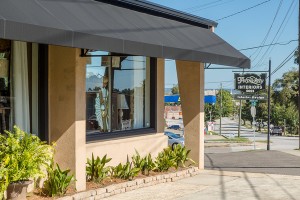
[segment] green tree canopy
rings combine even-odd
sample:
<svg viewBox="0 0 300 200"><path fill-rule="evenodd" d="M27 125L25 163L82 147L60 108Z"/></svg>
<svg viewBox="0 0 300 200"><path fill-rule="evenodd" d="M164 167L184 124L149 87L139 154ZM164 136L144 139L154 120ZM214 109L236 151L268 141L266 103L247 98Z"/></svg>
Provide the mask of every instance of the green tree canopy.
<svg viewBox="0 0 300 200"><path fill-rule="evenodd" d="M215 106L215 110L218 118L219 116L220 118L220 111L221 97L222 95L222 117L228 117L232 115L233 114L234 106L233 98L229 91L223 90L219 90L219 91L216 97L217 97L217 101Z"/></svg>
<svg viewBox="0 0 300 200"><path fill-rule="evenodd" d="M174 96L174 94L179 94L179 89L178 85L174 85L171 90L171 92Z"/></svg>

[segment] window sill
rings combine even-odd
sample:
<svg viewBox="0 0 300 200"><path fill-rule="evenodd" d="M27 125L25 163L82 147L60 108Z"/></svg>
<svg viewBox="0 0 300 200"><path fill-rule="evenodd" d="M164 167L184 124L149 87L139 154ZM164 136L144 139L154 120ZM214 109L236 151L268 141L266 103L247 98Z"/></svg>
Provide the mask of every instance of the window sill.
<svg viewBox="0 0 300 200"><path fill-rule="evenodd" d="M115 132L101 133L96 133L89 135L86 136L86 143L91 143L100 141L111 140L116 140L126 138L134 137L138 136L142 136L152 134L156 134L156 130L153 128L145 128L143 129L138 129L122 131Z"/></svg>

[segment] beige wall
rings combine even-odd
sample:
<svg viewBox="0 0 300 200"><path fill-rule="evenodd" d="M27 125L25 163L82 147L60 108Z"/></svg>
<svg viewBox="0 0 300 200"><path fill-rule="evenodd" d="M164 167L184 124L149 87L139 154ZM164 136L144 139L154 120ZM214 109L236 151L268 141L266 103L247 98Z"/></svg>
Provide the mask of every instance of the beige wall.
<svg viewBox="0 0 300 200"><path fill-rule="evenodd" d="M128 155L130 159L135 152L135 148L141 155L145 155L149 153L154 157L164 148L168 145L166 136L164 136L164 73L164 59L158 59L157 64L157 76L156 99L156 111L157 115L156 122L156 133L149 134L129 137L125 138L119 138L112 140L101 141L88 143L86 146L87 148L86 150L88 158L94 153L94 156L98 156L103 157L106 153L108 157L113 158L109 165L115 165L121 162L126 162L127 156Z"/></svg>
<svg viewBox="0 0 300 200"><path fill-rule="evenodd" d="M185 136L185 144L188 149L191 149L190 157L197 162L200 169L204 169L204 64L195 62L180 61L176 61L176 65L180 95L181 102Z"/></svg>
<svg viewBox="0 0 300 200"><path fill-rule="evenodd" d="M50 142L56 142L57 145L56 150L55 159L63 169L70 168L75 175L76 180L76 188L78 191L86 189L85 178L86 148L85 109L86 111L85 92L85 58L79 58L80 53L79 49L54 46L49 46L49 126L49 138Z"/></svg>
<svg viewBox="0 0 300 200"><path fill-rule="evenodd" d="M108 164L112 166L115 166L121 162L125 163L127 159L127 154L131 160L132 154L135 154L135 148L141 156L151 153L153 159L161 150L167 146L166 136L163 135L163 133L158 133L156 134L151 134L140 136L130 137L112 140L102 141L91 143L86 144L87 150L86 149L87 157L91 158L92 153L96 156L103 157L105 154L112 159Z"/></svg>
<svg viewBox="0 0 300 200"><path fill-rule="evenodd" d="M78 191L84 190L86 186L85 169L86 158L91 156L93 152L95 156L103 156L106 154L112 158L111 165L115 165L121 162L126 162L127 156L131 157L135 152L135 148L142 156L151 153L154 158L163 148L167 147L167 138L164 134L164 59L158 59L156 97L156 111L157 117L156 122L156 132L147 134L129 137L112 139L108 140L103 140L86 144L86 128L85 119L86 115L85 80L85 69L86 59L79 57L80 53L79 49L54 46L49 46L49 140L57 143L55 159L63 169L70 168L75 174L76 180L76 187Z"/></svg>

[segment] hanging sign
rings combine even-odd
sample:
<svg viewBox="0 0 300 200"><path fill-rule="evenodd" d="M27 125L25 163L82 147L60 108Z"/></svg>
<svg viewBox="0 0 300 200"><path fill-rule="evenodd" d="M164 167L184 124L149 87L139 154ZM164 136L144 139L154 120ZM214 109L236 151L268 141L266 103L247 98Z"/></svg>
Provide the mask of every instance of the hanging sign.
<svg viewBox="0 0 300 200"><path fill-rule="evenodd" d="M255 73L239 74L235 73L234 75L235 81L235 89L242 91L246 93L255 93L266 88L266 74L253 74Z"/></svg>
<svg viewBox="0 0 300 200"><path fill-rule="evenodd" d="M256 94L235 94L234 97L234 99L239 100L267 100L267 95L261 94L262 95Z"/></svg>

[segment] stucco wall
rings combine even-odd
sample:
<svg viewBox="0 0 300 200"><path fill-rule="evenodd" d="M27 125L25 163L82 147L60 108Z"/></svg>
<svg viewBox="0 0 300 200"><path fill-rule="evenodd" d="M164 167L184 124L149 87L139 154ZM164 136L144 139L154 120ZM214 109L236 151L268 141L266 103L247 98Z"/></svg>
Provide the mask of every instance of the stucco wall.
<svg viewBox="0 0 300 200"><path fill-rule="evenodd" d="M190 156L198 165L199 169L204 169L204 65L203 63L183 61L176 61L176 66L178 78L178 82L181 100L182 111L184 127L185 143L186 148L191 150Z"/></svg>
<svg viewBox="0 0 300 200"><path fill-rule="evenodd" d="M113 140L102 141L86 144L87 150L86 149L87 157L91 158L93 152L94 156L103 157L105 154L112 159L108 165L114 166L120 163L120 162L125 163L127 159L127 154L131 160L132 154L135 154L135 148L141 156L151 153L153 159L157 155L159 151L160 151L167 146L167 140L163 133L159 133L157 134L152 134L141 136L137 136L128 138Z"/></svg>
<svg viewBox="0 0 300 200"><path fill-rule="evenodd" d="M50 142L56 142L57 146L56 145L55 161L64 169L68 168L72 170L77 180L76 184L76 188L78 191L86 189L85 180L86 146L85 111L85 98L81 98L85 96L85 58L80 58L80 49L55 46L49 46L49 75L48 80L49 84L48 88L49 92L49 138Z"/></svg>

